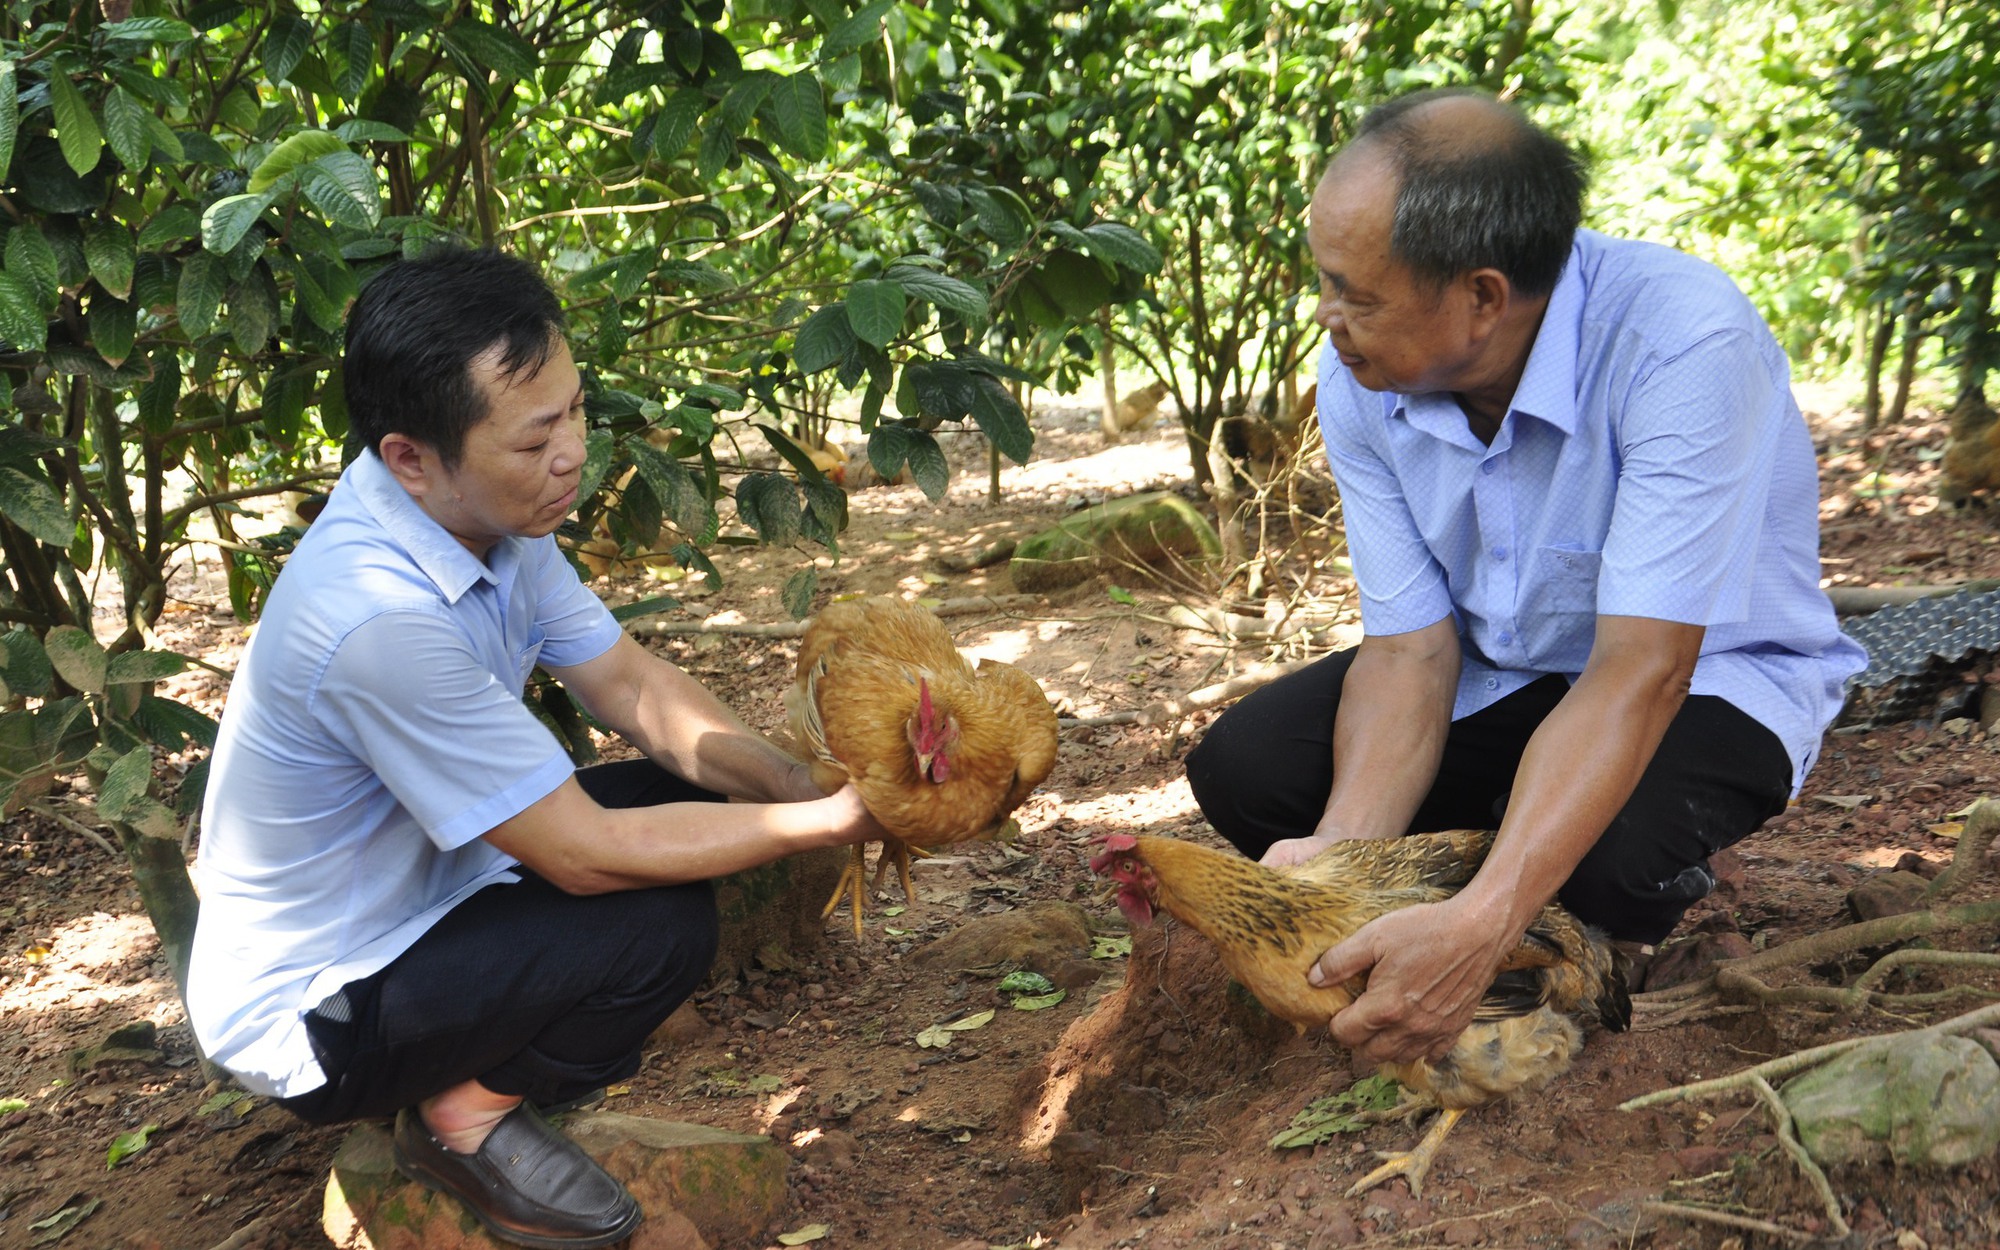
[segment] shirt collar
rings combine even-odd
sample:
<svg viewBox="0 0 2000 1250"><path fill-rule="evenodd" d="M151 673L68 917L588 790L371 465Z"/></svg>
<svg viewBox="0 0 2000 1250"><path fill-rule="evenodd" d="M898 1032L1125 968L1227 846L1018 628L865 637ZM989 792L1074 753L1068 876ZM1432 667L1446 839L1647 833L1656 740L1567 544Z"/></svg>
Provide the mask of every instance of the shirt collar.
<svg viewBox="0 0 2000 1250"><path fill-rule="evenodd" d="M454 603L482 579L497 586L500 580L495 568L480 560L424 511L393 476L373 450L358 455L343 475L342 484L351 487L381 528L440 590L447 602ZM499 564L502 547L511 547L514 539L504 539L491 554Z"/></svg>
<svg viewBox="0 0 2000 1250"><path fill-rule="evenodd" d="M1552 293L1508 413L1535 416L1569 435L1576 427L1576 371L1581 319L1584 305L1584 282L1574 249ZM1413 428L1476 451L1488 451L1469 431L1463 410L1449 393L1398 394L1390 400L1390 416L1401 415Z"/></svg>

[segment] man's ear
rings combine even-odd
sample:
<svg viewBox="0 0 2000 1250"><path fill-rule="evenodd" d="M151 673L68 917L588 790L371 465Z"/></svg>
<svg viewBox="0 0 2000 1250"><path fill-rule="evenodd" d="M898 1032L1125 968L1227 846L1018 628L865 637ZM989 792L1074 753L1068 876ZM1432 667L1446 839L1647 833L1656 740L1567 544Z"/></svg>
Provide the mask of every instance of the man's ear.
<svg viewBox="0 0 2000 1250"><path fill-rule="evenodd" d="M438 486L442 466L440 458L428 444L399 433L390 433L382 438L377 448L378 455L395 479L413 496L423 497Z"/></svg>
<svg viewBox="0 0 2000 1250"><path fill-rule="evenodd" d="M1504 318L1513 301L1512 284L1503 273L1493 268L1480 268L1467 273L1463 280L1470 296L1470 314L1475 323L1482 324L1488 334Z"/></svg>

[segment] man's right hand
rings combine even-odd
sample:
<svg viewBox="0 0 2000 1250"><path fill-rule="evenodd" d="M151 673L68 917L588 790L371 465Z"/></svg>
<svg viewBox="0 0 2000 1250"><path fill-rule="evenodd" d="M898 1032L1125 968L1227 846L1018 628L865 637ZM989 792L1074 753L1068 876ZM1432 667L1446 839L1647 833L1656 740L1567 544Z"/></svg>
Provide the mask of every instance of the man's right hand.
<svg viewBox="0 0 2000 1250"><path fill-rule="evenodd" d="M855 785L851 781L832 795L816 801L826 805L828 813L828 832L835 845L846 845L884 839L893 836L880 825L866 807Z"/></svg>

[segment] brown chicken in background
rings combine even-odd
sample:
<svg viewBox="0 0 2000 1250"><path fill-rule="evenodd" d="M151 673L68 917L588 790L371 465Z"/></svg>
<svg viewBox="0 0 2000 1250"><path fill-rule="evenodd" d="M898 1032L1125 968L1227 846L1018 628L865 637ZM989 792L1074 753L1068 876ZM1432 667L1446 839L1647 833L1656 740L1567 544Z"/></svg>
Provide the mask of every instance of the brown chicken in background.
<svg viewBox="0 0 2000 1250"><path fill-rule="evenodd" d="M976 669L961 656L945 626L926 608L891 598L876 597L830 604L806 628L788 704L791 731L812 765L814 781L830 793L851 779L868 809L894 837L883 847L882 872L893 862L912 901L908 868L910 852L996 836L1011 813L1053 769L1057 753L1057 718L1038 682L1010 664L982 659ZM865 868L864 849L858 845L826 912L851 895L856 935L860 937Z"/></svg>
<svg viewBox="0 0 2000 1250"><path fill-rule="evenodd" d="M1151 923L1156 909L1172 915L1214 943L1227 970L1274 1014L1301 1027L1323 1027L1365 990L1362 979L1327 988L1310 985L1306 975L1322 953L1387 911L1446 899L1470 882L1493 843L1491 831L1452 831L1394 839L1341 841L1303 864L1277 870L1233 854L1174 839L1111 834L1091 868L1118 883L1117 905L1134 924ZM1466 1110L1541 1086L1568 1069L1582 1042L1579 1018L1621 1030L1629 1024L1631 1007L1621 960L1607 939L1554 903L1544 908L1481 1001L1474 1019L1443 1058L1381 1067L1412 1094L1410 1111L1436 1105L1442 1114L1416 1148L1393 1155L1349 1189L1350 1197L1401 1174L1415 1196L1447 1133Z"/></svg>

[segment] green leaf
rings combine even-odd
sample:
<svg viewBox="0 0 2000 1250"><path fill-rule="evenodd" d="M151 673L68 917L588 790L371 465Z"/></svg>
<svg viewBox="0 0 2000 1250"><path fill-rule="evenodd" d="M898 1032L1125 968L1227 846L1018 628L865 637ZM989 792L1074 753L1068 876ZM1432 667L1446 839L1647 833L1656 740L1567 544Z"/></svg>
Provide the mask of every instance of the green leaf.
<svg viewBox="0 0 2000 1250"><path fill-rule="evenodd" d="M84 248L87 265L92 275L105 290L123 300L130 295L136 260L136 249L131 232L123 223L113 220L101 220L85 225Z"/></svg>
<svg viewBox="0 0 2000 1250"><path fill-rule="evenodd" d="M139 800L146 797L151 784L153 758L150 746L140 745L121 755L107 772L98 794L97 811L108 820L124 821Z"/></svg>
<svg viewBox="0 0 2000 1250"><path fill-rule="evenodd" d="M697 89L681 88L669 96L657 115L651 138L651 148L654 158L663 161L672 159L684 151L707 104L707 98Z"/></svg>
<svg viewBox="0 0 2000 1250"><path fill-rule="evenodd" d="M7 183L18 134L19 112L17 81L14 63L10 60L0 61L0 183Z"/></svg>
<svg viewBox="0 0 2000 1250"><path fill-rule="evenodd" d="M316 161L305 173L305 191L308 199L331 219L358 230L370 230L382 220L381 192L373 165L365 158L351 151L344 150Z"/></svg>
<svg viewBox="0 0 2000 1250"><path fill-rule="evenodd" d="M639 475L653 492L681 534L693 538L705 533L714 514L712 506L685 467L678 461L641 440L631 440L626 447Z"/></svg>
<svg viewBox="0 0 2000 1250"><path fill-rule="evenodd" d="M152 743L170 751L181 750L186 743L212 748L219 728L217 721L191 706L148 692L140 700L130 720ZM165 653L142 652L125 654L161 654Z"/></svg>
<svg viewBox="0 0 2000 1250"><path fill-rule="evenodd" d="M781 1245L789 1247L803 1245L823 1239L829 1235L830 1226L823 1223L814 1223L802 1226L798 1229L779 1234L776 1239Z"/></svg>
<svg viewBox="0 0 2000 1250"><path fill-rule="evenodd" d="M818 588L818 577L816 567L809 565L790 576L783 585L781 592L781 601L792 620L802 620L811 613L812 603Z"/></svg>
<svg viewBox="0 0 2000 1250"><path fill-rule="evenodd" d="M793 363L805 374L816 374L839 363L855 345L856 338L843 304L836 302L820 307L798 330L793 349Z"/></svg>
<svg viewBox="0 0 2000 1250"><path fill-rule="evenodd" d="M57 125L60 149L67 164L79 176L89 174L97 166L104 143L103 135L86 101L64 72L57 70L49 76L50 99Z"/></svg>
<svg viewBox="0 0 2000 1250"><path fill-rule="evenodd" d="M1136 230L1120 223L1102 222L1088 227L1081 232L1085 247L1094 257L1142 274L1156 274L1163 265L1163 258L1151 242Z"/></svg>
<svg viewBox="0 0 2000 1250"><path fill-rule="evenodd" d="M74 526L53 488L44 480L12 467L0 467L0 514L38 540L59 547L65 547L73 536Z"/></svg>
<svg viewBox="0 0 2000 1250"><path fill-rule="evenodd" d="M282 178L323 157L351 151L339 136L325 130L309 129L295 134L273 149L257 166L249 178L246 191L256 194L268 191Z"/></svg>
<svg viewBox="0 0 2000 1250"><path fill-rule="evenodd" d="M104 129L110 146L122 165L130 172L138 172L148 164L152 152L151 132L146 123L147 109L122 87L114 85L104 100Z"/></svg>
<svg viewBox="0 0 2000 1250"><path fill-rule="evenodd" d="M1033 224L1033 217L1019 197L1002 188L971 186L963 189L964 198L974 209L980 229L1001 247L1012 247L1026 238Z"/></svg>
<svg viewBox="0 0 2000 1250"><path fill-rule="evenodd" d="M136 337L136 310L131 304L102 292L93 293L89 308L88 327L92 345L103 359L114 367L120 365L131 355Z"/></svg>
<svg viewBox="0 0 2000 1250"><path fill-rule="evenodd" d="M970 414L991 443L1004 455L1018 464L1025 464L1032 453L1034 439L1025 414L1018 402L1000 383L983 375L976 378Z"/></svg>
<svg viewBox="0 0 2000 1250"><path fill-rule="evenodd" d="M121 1161L146 1150L151 1136L160 1127L156 1123L116 1135L107 1153L107 1171L115 1169Z"/></svg>
<svg viewBox="0 0 2000 1250"><path fill-rule="evenodd" d="M1319 1144L1339 1134L1359 1132L1373 1123L1364 1113L1388 1111L1400 1101L1401 1088L1394 1080L1380 1076L1371 1076L1358 1081L1347 1090L1315 1100L1296 1114L1288 1127L1273 1137L1270 1144L1275 1150Z"/></svg>
<svg viewBox="0 0 2000 1250"><path fill-rule="evenodd" d="M152 147L165 155L169 162L179 163L189 158L181 137L161 119L150 112L144 112L141 118L147 129ZM200 139L218 150L220 145L206 135L201 135Z"/></svg>
<svg viewBox="0 0 2000 1250"><path fill-rule="evenodd" d="M927 302L940 309L951 313L970 328L978 329L986 326L990 315L988 299L984 292L962 280L908 263L895 263L885 271L884 278L896 282L909 295Z"/></svg>
<svg viewBox="0 0 2000 1250"><path fill-rule="evenodd" d="M671 596L650 597L611 608L610 612L614 620L624 623L674 610L680 607L682 601Z"/></svg>
<svg viewBox="0 0 2000 1250"><path fill-rule="evenodd" d="M99 27L100 32L108 38L150 43L177 43L195 39L195 29L186 22L166 17L134 17L120 21L108 23Z"/></svg>
<svg viewBox="0 0 2000 1250"><path fill-rule="evenodd" d="M23 351L39 351L45 349L47 338L47 321L41 310L38 294L30 283L13 273L0 273L0 339Z"/></svg>
<svg viewBox="0 0 2000 1250"><path fill-rule="evenodd" d="M1067 989L1057 989L1047 994L1017 997L1012 1001L1014 1009L1024 1011L1035 1011L1047 1009L1059 1004L1066 999Z"/></svg>
<svg viewBox="0 0 2000 1250"><path fill-rule="evenodd" d="M440 32L445 42L476 65L499 73L503 78L532 79L540 60L534 47L514 32L472 18L462 18Z"/></svg>
<svg viewBox="0 0 2000 1250"><path fill-rule="evenodd" d="M739 518L754 528L763 542L772 545L786 545L796 540L799 535L802 510L796 485L788 478L773 473L749 473L739 481L736 497Z"/></svg>
<svg viewBox="0 0 2000 1250"><path fill-rule="evenodd" d="M748 126L757 109L769 94L779 77L771 71L757 70L744 75L733 83L723 97L720 108L720 117L733 134L741 134Z"/></svg>
<svg viewBox="0 0 2000 1250"><path fill-rule="evenodd" d="M1090 955L1091 959L1109 959L1129 956L1132 952L1132 937L1127 935L1093 937Z"/></svg>
<svg viewBox="0 0 2000 1250"><path fill-rule="evenodd" d="M213 330L228 283L228 274L224 259L209 252L204 251L191 254L183 265L177 291L177 313L180 324L190 337L203 337Z"/></svg>
<svg viewBox="0 0 2000 1250"><path fill-rule="evenodd" d="M822 84L810 70L803 70L780 79L771 89L770 103L778 124L778 140L786 150L807 161L818 161L825 157L828 147L827 119Z"/></svg>
<svg viewBox="0 0 2000 1250"><path fill-rule="evenodd" d="M1106 587L1106 595L1113 601L1126 606L1137 606L1137 599L1130 591L1120 586L1113 584Z"/></svg>
<svg viewBox="0 0 2000 1250"><path fill-rule="evenodd" d="M341 53L341 68L334 81L334 85L341 98L350 101L357 101L367 85L374 61L374 35L365 21L351 19L341 24L333 40Z"/></svg>
<svg viewBox="0 0 2000 1250"><path fill-rule="evenodd" d="M1031 971L1019 970L1002 977L995 987L998 992L1011 995L1033 994L1038 995L1052 993L1057 987L1045 975Z"/></svg>
<svg viewBox="0 0 2000 1250"><path fill-rule="evenodd" d="M0 634L0 677L15 695L46 699L53 694L53 669L41 640L25 628L16 628Z"/></svg>
<svg viewBox="0 0 2000 1250"><path fill-rule="evenodd" d="M60 264L54 249L40 229L31 223L23 223L8 233L4 251L6 272L18 276L28 283L36 293L38 310L45 314L53 310L60 292Z"/></svg>
<svg viewBox="0 0 2000 1250"><path fill-rule="evenodd" d="M846 295L846 314L853 333L863 341L883 349L901 332L907 301L903 288L895 282L884 280L862 280L853 284Z"/></svg>
<svg viewBox="0 0 2000 1250"><path fill-rule="evenodd" d="M737 155L737 144L735 136L719 120L703 133L697 156L697 176L704 182L713 181L728 165L729 161Z"/></svg>
<svg viewBox="0 0 2000 1250"><path fill-rule="evenodd" d="M203 246L210 254L225 254L234 250L272 203L272 196L261 193L247 193L220 198L204 212L201 223Z"/></svg>
<svg viewBox="0 0 2000 1250"><path fill-rule="evenodd" d="M37 1234L29 1244L33 1246L41 1246L59 1241L102 1205L103 1198L92 1198L85 1202L75 1205L65 1205L51 1215L29 1225Z"/></svg>
<svg viewBox="0 0 2000 1250"><path fill-rule="evenodd" d="M187 666L186 658L178 654L164 651L143 650L126 652L110 657L105 680L107 686L156 681L183 671Z"/></svg>
<svg viewBox="0 0 2000 1250"><path fill-rule="evenodd" d="M141 228L137 245L142 250L149 250L197 236L201 226L200 216L190 205L175 204L162 209Z"/></svg>
<svg viewBox="0 0 2000 1250"><path fill-rule="evenodd" d="M85 693L102 693L108 665L106 653L92 635L79 627L63 625L52 628L44 637L44 645L56 674L73 687Z"/></svg>
<svg viewBox="0 0 2000 1250"><path fill-rule="evenodd" d="M819 48L818 54L820 61L829 61L843 53L873 42L879 36L882 19L894 6L895 0L874 0L859 11L835 25Z"/></svg>
<svg viewBox="0 0 2000 1250"><path fill-rule="evenodd" d="M400 128L383 122L363 119L354 119L341 123L333 132L346 143L377 142L404 143L411 142L411 136Z"/></svg>
<svg viewBox="0 0 2000 1250"><path fill-rule="evenodd" d="M312 32L311 26L295 13L282 12L273 18L263 44L262 53L266 77L275 87L284 85L311 48Z"/></svg>

